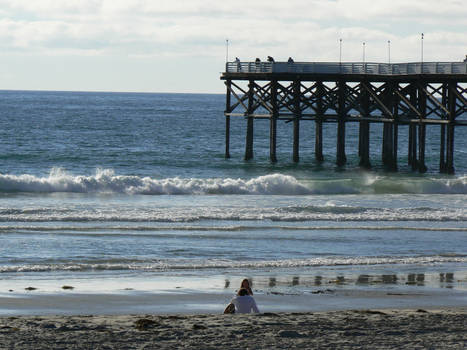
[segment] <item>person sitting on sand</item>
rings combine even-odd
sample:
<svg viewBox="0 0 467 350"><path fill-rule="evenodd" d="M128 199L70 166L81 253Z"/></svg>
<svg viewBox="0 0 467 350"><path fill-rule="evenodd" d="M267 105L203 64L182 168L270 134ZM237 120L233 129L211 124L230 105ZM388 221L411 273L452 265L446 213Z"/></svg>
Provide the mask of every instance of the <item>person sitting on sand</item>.
<svg viewBox="0 0 467 350"><path fill-rule="evenodd" d="M254 299L251 295L248 295L248 290L244 288L241 288L238 292L236 297L232 299L231 303L235 305L235 312L243 314L248 313L254 312L255 313L259 313L259 310Z"/></svg>
<svg viewBox="0 0 467 350"><path fill-rule="evenodd" d="M248 291L248 295L253 295L253 292L250 286L250 283L248 279L243 279L241 283L240 289L244 288L245 289Z"/></svg>

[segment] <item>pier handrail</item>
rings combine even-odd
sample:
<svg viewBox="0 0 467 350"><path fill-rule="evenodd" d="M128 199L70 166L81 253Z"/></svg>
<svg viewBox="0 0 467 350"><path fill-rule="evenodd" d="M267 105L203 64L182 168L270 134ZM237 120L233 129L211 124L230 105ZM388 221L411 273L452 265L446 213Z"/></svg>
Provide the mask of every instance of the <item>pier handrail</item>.
<svg viewBox="0 0 467 350"><path fill-rule="evenodd" d="M381 75L401 75L424 74L467 74L467 62L423 62L401 63L389 63L355 62L296 62L292 63L286 62L226 62L226 73L294 73L317 74L358 74Z"/></svg>

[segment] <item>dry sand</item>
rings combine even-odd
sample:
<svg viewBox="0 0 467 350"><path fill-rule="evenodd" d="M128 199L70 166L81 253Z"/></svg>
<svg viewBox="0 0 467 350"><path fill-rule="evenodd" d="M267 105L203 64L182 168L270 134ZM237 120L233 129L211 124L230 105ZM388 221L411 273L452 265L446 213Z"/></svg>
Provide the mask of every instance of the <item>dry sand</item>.
<svg viewBox="0 0 467 350"><path fill-rule="evenodd" d="M272 313L241 315L128 315L97 316L25 316L0 318L0 349L7 349L169 349L383 349L467 349L467 308L436 310L355 310L308 313Z"/></svg>

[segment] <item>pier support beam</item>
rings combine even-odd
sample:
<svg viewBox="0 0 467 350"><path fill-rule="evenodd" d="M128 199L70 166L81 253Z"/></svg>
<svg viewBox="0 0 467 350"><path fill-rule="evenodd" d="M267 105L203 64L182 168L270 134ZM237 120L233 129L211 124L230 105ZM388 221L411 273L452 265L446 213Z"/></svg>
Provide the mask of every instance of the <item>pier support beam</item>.
<svg viewBox="0 0 467 350"><path fill-rule="evenodd" d="M417 154L417 125L413 123L410 123L408 133L408 164L414 172L418 168ZM412 106L417 106L417 96L415 87L412 84L410 87L410 102Z"/></svg>
<svg viewBox="0 0 467 350"><path fill-rule="evenodd" d="M344 80L340 80L337 82L338 86L338 113L337 138L336 163L338 166L342 166L346 164L345 143L345 127L346 119L345 104L346 88L346 84Z"/></svg>
<svg viewBox="0 0 467 350"><path fill-rule="evenodd" d="M369 148L370 142L370 123L365 120L359 122L359 155L360 159L359 166L367 169L371 167L370 160L370 152ZM370 105L369 94L366 89L361 89L361 105L363 112L363 117L368 118L370 117Z"/></svg>
<svg viewBox="0 0 467 350"><path fill-rule="evenodd" d="M445 173L446 171L446 125L441 123L440 128L440 152L439 169L440 173ZM447 99L447 95L448 87L446 83L443 83L442 90L442 96L441 100L442 105L448 108L449 108ZM449 116L444 113L442 118L446 120Z"/></svg>
<svg viewBox="0 0 467 350"><path fill-rule="evenodd" d="M418 102L419 110L421 114L420 118L418 134L418 170L421 174L427 171L427 168L425 164L425 156L426 134L426 125L423 121L426 117L426 109L427 97L424 90L426 90L426 83L420 83L418 90Z"/></svg>
<svg viewBox="0 0 467 350"><path fill-rule="evenodd" d="M399 132L399 107L400 99L396 91L398 89L398 85L392 81L391 85L392 101L392 111L394 119L393 123L392 132L392 157L390 167L392 171L397 171L398 167L398 142L399 136L398 138Z"/></svg>
<svg viewBox="0 0 467 350"><path fill-rule="evenodd" d="M324 161L323 152L323 124L322 119L324 115L323 104L323 100L325 93L324 86L322 81L317 81L317 114L315 124L315 158L318 163Z"/></svg>
<svg viewBox="0 0 467 350"><path fill-rule="evenodd" d="M298 161L299 163L299 143L300 123L298 119L298 118L295 118L294 122L293 123L293 139L294 137L293 144L293 162L297 163Z"/></svg>
<svg viewBox="0 0 467 350"><path fill-rule="evenodd" d="M448 97L449 122L447 126L447 143L446 166L446 170L448 174L453 174L455 170L454 167L454 133L455 129L454 125L456 113L456 94L457 82L449 82Z"/></svg>
<svg viewBox="0 0 467 350"><path fill-rule="evenodd" d="M446 172L449 174L454 174L455 170L454 165L454 130L455 132L454 126L451 122L447 127L447 155L446 168Z"/></svg>
<svg viewBox="0 0 467 350"><path fill-rule="evenodd" d="M440 152L439 169L440 173L446 173L447 168L446 161L446 125L441 123L440 128Z"/></svg>
<svg viewBox="0 0 467 350"><path fill-rule="evenodd" d="M270 161L274 163L277 162L276 150L277 144L277 118L278 114L277 95L277 81L273 80L271 83L271 99L272 113L270 119Z"/></svg>
<svg viewBox="0 0 467 350"><path fill-rule="evenodd" d="M418 165L418 169L420 173L424 173L428 170L425 164L425 155L426 135L426 125L422 123L419 126L419 131L418 135L419 141L418 147L419 154Z"/></svg>
<svg viewBox="0 0 467 350"><path fill-rule="evenodd" d="M316 120L315 125L315 157L316 161L320 163L324 161L323 150L323 124L321 120Z"/></svg>
<svg viewBox="0 0 467 350"><path fill-rule="evenodd" d="M417 146L418 142L417 137L418 134L417 129L417 124L411 123L409 126L409 151L408 149L409 155L409 166L410 164L412 170L416 170L418 167L417 151L418 147Z"/></svg>
<svg viewBox="0 0 467 350"><path fill-rule="evenodd" d="M397 171L398 169L398 136L399 132L398 131L399 127L397 119L395 120L393 127L393 138L392 136L393 144L392 149L393 149L391 165L390 164L392 172L393 171Z"/></svg>
<svg viewBox="0 0 467 350"><path fill-rule="evenodd" d="M249 80L248 100L247 123L246 140L245 155L244 159L249 160L253 158L253 144L254 122L254 118L252 114L253 113L254 93L254 88L255 84L253 80Z"/></svg>
<svg viewBox="0 0 467 350"><path fill-rule="evenodd" d="M225 157L226 159L230 158L230 116L225 115ZM231 111L231 80L227 80L225 84L226 84L227 88L226 95L226 108L225 113L230 113Z"/></svg>
<svg viewBox="0 0 467 350"><path fill-rule="evenodd" d="M370 157L369 147L370 143L370 123L367 121L361 121L359 127L360 150L359 153L360 159L359 166L367 169L371 168Z"/></svg>
<svg viewBox="0 0 467 350"><path fill-rule="evenodd" d="M391 166L393 158L393 124L389 122L384 122L383 125L383 133L382 156L382 160L383 164L387 169L391 169Z"/></svg>
<svg viewBox="0 0 467 350"><path fill-rule="evenodd" d="M382 161L386 169L393 171L397 170L397 158L398 136L398 105L399 101L397 91L397 84L393 82L387 82L385 91L388 105L388 109L385 114L387 119L391 119L393 120L384 122L383 127Z"/></svg>
<svg viewBox="0 0 467 350"><path fill-rule="evenodd" d="M293 92L294 108L293 131L293 162L299 162L299 145L300 123L301 114L300 105L300 81L293 81Z"/></svg>

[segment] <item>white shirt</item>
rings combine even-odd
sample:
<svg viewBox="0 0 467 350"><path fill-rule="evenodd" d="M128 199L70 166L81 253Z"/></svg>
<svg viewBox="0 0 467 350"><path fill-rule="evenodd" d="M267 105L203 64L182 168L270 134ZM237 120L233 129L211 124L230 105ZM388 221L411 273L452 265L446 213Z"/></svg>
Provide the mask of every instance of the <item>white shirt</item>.
<svg viewBox="0 0 467 350"><path fill-rule="evenodd" d="M236 313L248 313L252 312L259 313L259 311L255 301L253 297L249 295L244 295L246 296L236 296L236 297L232 299L231 303L233 303L234 304L236 309Z"/></svg>

